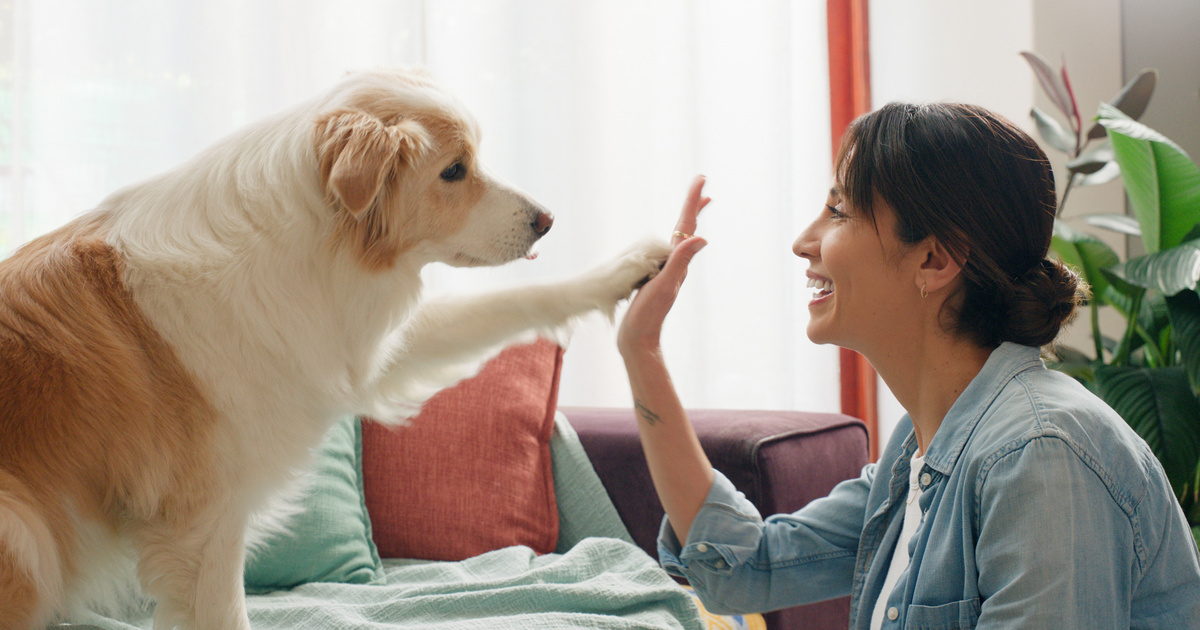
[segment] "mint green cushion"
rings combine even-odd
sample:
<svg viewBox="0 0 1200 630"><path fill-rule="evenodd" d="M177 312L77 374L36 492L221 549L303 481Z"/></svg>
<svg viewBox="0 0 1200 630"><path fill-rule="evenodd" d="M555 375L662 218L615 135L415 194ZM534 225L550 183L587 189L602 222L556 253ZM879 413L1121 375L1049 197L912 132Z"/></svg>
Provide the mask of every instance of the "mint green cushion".
<svg viewBox="0 0 1200 630"><path fill-rule="evenodd" d="M348 416L334 424L316 454L311 482L302 504L302 511L292 519L289 530L267 540L265 546L248 558L244 575L247 592L258 593L288 589L308 582L334 582L358 584L376 584L384 582L383 566L372 538L371 527L362 492L362 473L361 426L358 418Z"/></svg>
<svg viewBox="0 0 1200 630"><path fill-rule="evenodd" d="M588 537L616 538L630 543L634 542L605 489L568 417L561 412L556 412L554 429L550 441L555 493L559 517L559 535L556 553L566 553L579 542Z"/></svg>

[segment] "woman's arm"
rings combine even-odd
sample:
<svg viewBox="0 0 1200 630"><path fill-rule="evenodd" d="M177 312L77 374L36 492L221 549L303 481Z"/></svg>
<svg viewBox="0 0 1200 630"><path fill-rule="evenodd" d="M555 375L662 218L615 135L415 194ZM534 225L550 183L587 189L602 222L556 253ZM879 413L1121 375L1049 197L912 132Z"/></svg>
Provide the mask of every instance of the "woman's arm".
<svg viewBox="0 0 1200 630"><path fill-rule="evenodd" d="M699 441L675 391L661 353L647 351L625 353L625 361L629 376L643 449L656 491L678 540L686 542L692 521L704 503L713 481L713 469L701 447Z"/></svg>
<svg viewBox="0 0 1200 630"><path fill-rule="evenodd" d="M675 248L661 272L640 289L623 319L618 336L618 346L625 363L630 382L641 440L656 491L677 537L685 542L692 522L705 500L714 478L712 467L703 451L671 381L660 346L660 338L663 321L673 305L692 257L707 244L702 238L692 236L698 214L710 200L702 195L705 178L697 177L691 186L672 240Z"/></svg>
<svg viewBox="0 0 1200 630"><path fill-rule="evenodd" d="M675 248L661 272L638 292L623 319L617 341L628 372L644 453L670 528L660 536L660 557L667 570L687 578L710 611L725 613L759 612L849 594L874 467L869 464L860 478L843 482L828 497L813 502L797 513L771 516L764 522L755 507L725 478L715 472L703 451L671 381L660 346L661 325L675 301L692 258L706 243L693 235L698 213L710 201L702 195L705 180L697 177L689 191L676 229Z"/></svg>
<svg viewBox="0 0 1200 630"><path fill-rule="evenodd" d="M1131 597L1140 568L1132 553L1142 545L1137 531L1120 502L1133 505L1126 494L1117 500L1102 476L1082 459L1066 439L1042 436L996 460L987 471L978 494L980 520L975 552L978 569L978 588L982 601L978 624L980 628L1105 628L1130 627Z"/></svg>

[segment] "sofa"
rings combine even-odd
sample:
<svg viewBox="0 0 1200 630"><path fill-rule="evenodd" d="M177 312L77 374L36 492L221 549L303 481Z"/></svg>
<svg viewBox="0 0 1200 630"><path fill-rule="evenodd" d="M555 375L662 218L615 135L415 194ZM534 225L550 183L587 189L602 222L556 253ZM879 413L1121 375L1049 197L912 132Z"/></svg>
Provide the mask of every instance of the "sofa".
<svg viewBox="0 0 1200 630"><path fill-rule="evenodd" d="M755 410L689 410L689 417L713 466L724 473L764 516L796 511L814 499L825 496L839 481L859 475L869 456L865 425L859 420L842 414ZM577 432L590 460L636 544L656 558L656 541L664 512L656 496L641 449L632 409L562 408L563 412ZM849 597L764 614L767 626L773 630L848 628Z"/></svg>
<svg viewBox="0 0 1200 630"><path fill-rule="evenodd" d="M397 428L362 418L344 418L335 423L315 456L297 512L288 531L267 535L249 549L245 573L249 614L253 628L471 628L537 630L541 628L772 628L847 628L848 603L843 599L757 615L715 617L656 564L655 538L663 516L642 457L632 413L627 409L557 408L557 388L564 350L551 342L540 341L507 348L474 377L434 396L410 424ZM839 480L857 475L867 458L866 431L860 421L843 415L793 412L696 410L690 414L711 460L765 513L791 511L824 494ZM124 609L80 612L67 627L109 630L151 628L152 605L144 603Z"/></svg>

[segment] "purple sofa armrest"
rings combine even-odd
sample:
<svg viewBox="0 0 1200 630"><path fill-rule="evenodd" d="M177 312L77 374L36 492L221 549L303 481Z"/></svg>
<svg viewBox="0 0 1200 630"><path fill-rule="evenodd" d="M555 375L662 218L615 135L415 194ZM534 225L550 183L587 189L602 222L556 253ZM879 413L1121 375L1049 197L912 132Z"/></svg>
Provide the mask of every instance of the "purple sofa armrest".
<svg viewBox="0 0 1200 630"><path fill-rule="evenodd" d="M688 415L713 466L727 476L765 516L796 511L812 500L826 495L839 481L858 476L869 458L865 425L857 419L841 414L754 410L689 410ZM565 407L560 409L568 418L621 517L637 544L653 557L657 557L656 540L663 513L652 484L642 451L632 409ZM770 629L785 630L796 628L846 628L848 624L848 597L765 614Z"/></svg>

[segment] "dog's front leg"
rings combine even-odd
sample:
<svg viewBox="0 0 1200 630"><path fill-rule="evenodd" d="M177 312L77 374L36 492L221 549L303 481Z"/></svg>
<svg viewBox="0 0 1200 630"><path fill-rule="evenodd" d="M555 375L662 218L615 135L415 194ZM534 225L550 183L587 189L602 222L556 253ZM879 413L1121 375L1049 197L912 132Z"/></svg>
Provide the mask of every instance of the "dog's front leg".
<svg viewBox="0 0 1200 630"><path fill-rule="evenodd" d="M245 606L243 578L244 562L244 534L246 519L225 512L217 515L211 513L194 521L180 522L157 521L143 526L137 537L140 542L139 574L145 591L158 601L154 616L154 628L179 628L183 630L251 630Z"/></svg>
<svg viewBox="0 0 1200 630"><path fill-rule="evenodd" d="M240 519L236 522L225 522L205 547L198 580L196 614L196 628L226 628L240 630L251 630L246 608L244 580L246 519Z"/></svg>
<svg viewBox="0 0 1200 630"><path fill-rule="evenodd" d="M532 331L550 332L567 324L574 318L596 311L612 317L618 302L629 297L635 288L658 272L670 252L670 245L660 241L644 241L625 251L615 259L579 276L554 283L521 287L479 295L430 300L421 307L403 333L403 339L380 383L380 393L385 399L409 398L414 383L424 383L425 389L446 387L474 372L480 363L522 334ZM438 379L450 382L432 382Z"/></svg>

